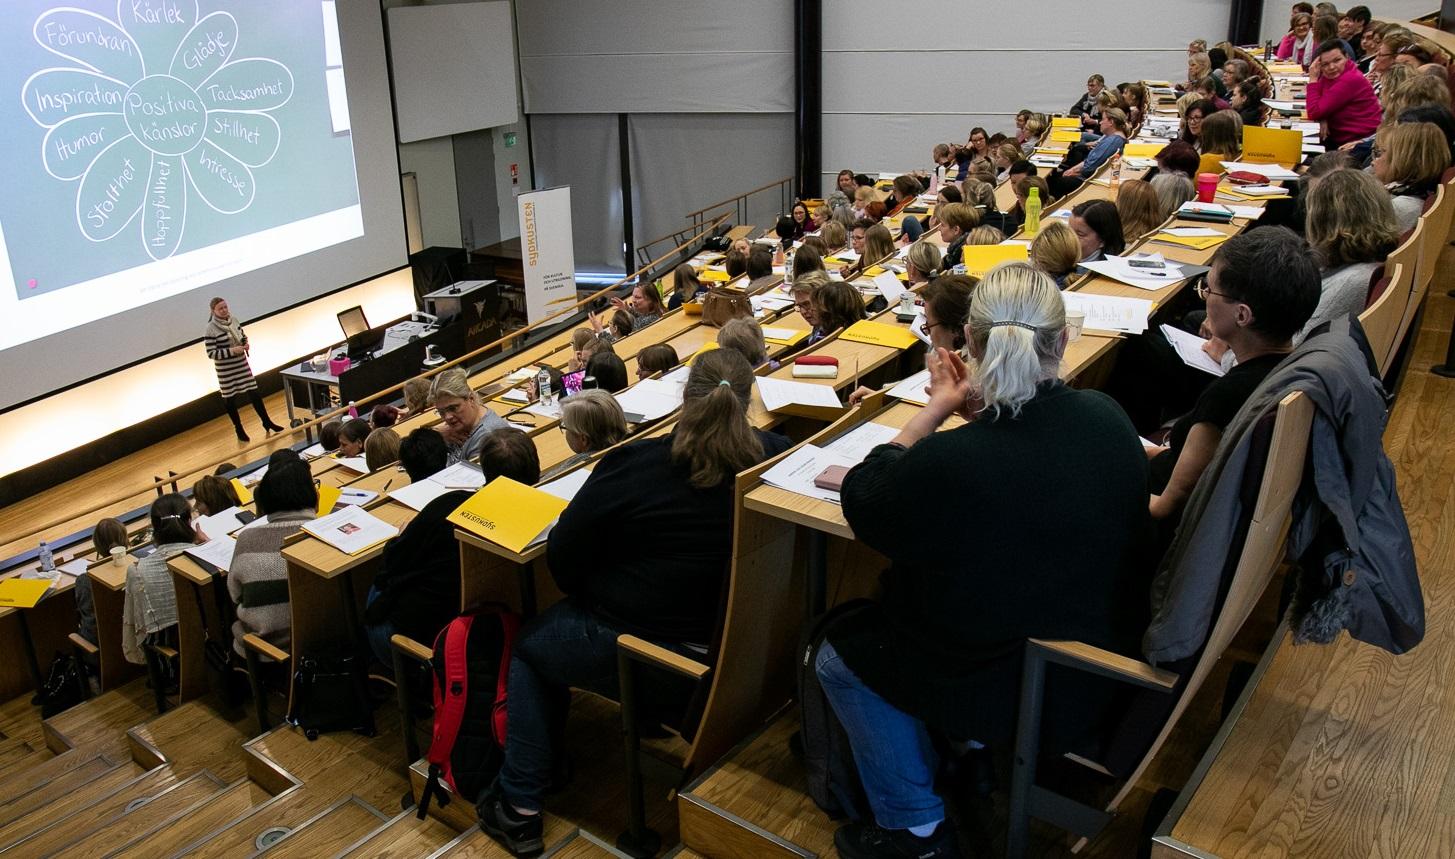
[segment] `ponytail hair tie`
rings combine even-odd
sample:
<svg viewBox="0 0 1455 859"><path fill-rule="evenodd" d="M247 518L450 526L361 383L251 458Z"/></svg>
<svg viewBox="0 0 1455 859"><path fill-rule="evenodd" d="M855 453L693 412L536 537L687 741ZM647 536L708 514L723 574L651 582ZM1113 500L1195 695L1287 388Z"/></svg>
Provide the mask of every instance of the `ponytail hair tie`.
<svg viewBox="0 0 1455 859"><path fill-rule="evenodd" d="M1031 324L1024 322L1012 320L993 321L989 327L992 328L1007 326L1014 326L1024 328L1032 331L1036 331L1037 327Z"/></svg>
<svg viewBox="0 0 1455 859"><path fill-rule="evenodd" d="M718 384L721 387L731 387L731 383L725 379L721 379Z"/></svg>

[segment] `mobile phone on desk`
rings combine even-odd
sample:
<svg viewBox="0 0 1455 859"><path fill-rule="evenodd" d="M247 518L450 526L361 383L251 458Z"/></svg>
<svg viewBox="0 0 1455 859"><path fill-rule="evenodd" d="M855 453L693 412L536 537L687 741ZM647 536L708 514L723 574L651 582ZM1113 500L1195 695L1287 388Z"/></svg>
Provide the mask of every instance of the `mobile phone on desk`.
<svg viewBox="0 0 1455 859"><path fill-rule="evenodd" d="M841 491L844 480L849 470L846 466L838 465L831 465L826 468L818 475L814 479L813 483L816 488L837 492Z"/></svg>

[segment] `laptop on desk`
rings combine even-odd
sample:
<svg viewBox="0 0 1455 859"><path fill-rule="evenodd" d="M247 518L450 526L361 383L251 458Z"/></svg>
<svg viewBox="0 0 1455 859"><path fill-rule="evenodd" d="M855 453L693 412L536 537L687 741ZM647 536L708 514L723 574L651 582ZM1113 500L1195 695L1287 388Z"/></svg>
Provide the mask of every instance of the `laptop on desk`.
<svg viewBox="0 0 1455 859"><path fill-rule="evenodd" d="M382 330L376 331L370 328L366 317L360 305L338 312L337 318L345 336L348 357L355 362L369 358L381 347L386 332Z"/></svg>

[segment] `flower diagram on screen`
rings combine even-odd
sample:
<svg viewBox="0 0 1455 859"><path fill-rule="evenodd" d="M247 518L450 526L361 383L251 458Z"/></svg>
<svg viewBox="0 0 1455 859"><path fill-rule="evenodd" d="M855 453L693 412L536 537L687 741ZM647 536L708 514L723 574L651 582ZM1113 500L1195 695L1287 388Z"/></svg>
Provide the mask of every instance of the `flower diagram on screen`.
<svg viewBox="0 0 1455 859"><path fill-rule="evenodd" d="M39 45L72 64L38 70L23 84L21 98L30 117L46 130L41 155L45 171L56 180L76 183L76 227L90 242L111 242L139 219L141 245L154 261L173 256L182 245L190 205L200 204L223 216L247 211L256 196L253 169L268 165L279 149L282 131L271 113L287 104L295 91L292 72L276 60L260 57L234 58L241 35L233 15L220 11L200 17L196 0L118 0L116 20L79 8L55 8L37 17L32 29Z"/></svg>

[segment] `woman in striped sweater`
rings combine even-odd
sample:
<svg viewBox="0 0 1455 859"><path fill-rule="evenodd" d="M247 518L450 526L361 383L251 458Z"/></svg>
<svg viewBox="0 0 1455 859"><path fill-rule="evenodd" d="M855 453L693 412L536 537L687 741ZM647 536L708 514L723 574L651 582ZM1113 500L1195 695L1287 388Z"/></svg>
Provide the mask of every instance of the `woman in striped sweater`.
<svg viewBox="0 0 1455 859"><path fill-rule="evenodd" d="M247 360L250 347L239 320L232 316L226 300L216 296L210 303L211 315L205 333L205 343L208 356L214 361L221 395L240 442L250 441L242 426L235 399L240 394L248 394L254 409L267 432L280 432L284 428L272 422L257 391L257 385Z"/></svg>

